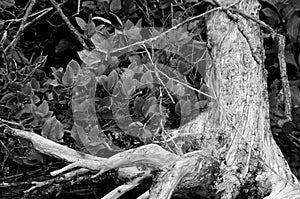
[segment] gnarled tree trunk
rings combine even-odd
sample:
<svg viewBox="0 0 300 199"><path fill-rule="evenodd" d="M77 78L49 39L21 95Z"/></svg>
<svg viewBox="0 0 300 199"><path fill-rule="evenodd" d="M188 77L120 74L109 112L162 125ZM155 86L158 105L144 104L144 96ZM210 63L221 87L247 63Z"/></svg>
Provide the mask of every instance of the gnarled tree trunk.
<svg viewBox="0 0 300 199"><path fill-rule="evenodd" d="M207 75L208 85L211 89L211 95L216 97L209 112L204 113L193 123L188 124L193 126L192 131L197 135L200 153L193 153L199 158L194 162L201 161L197 164L186 165L190 171L190 178L195 180L194 184L200 184L194 179L199 179L204 171L211 170L204 165L210 165L215 159L220 168L216 185L217 191L224 198L235 198L248 188L258 187L256 197L277 198L300 198L300 192L298 181L291 171L280 150L273 139L270 129L268 95L266 81L266 75L264 67L264 55L262 35L259 24L240 15L236 15L229 11L220 11L212 13L207 19L208 35L208 42L210 49L210 62L207 68ZM241 11L258 19L259 3L255 0L241 0L235 7ZM223 0L220 4L225 7L236 1L230 0ZM212 158L209 164L201 162L207 160L206 156ZM197 167L201 169L196 178L193 172L197 171Z"/></svg>
<svg viewBox="0 0 300 199"><path fill-rule="evenodd" d="M219 189L225 189L224 198L230 198L238 193L238 189L251 179L255 179L264 191L270 190L272 194L268 198L283 198L291 196L300 195L298 185L298 181L289 168L281 152L273 139L270 131L269 110L268 97L265 72L264 69L264 55L262 39L262 35L258 24L241 16L230 16L230 13L222 12L216 12L211 15L207 21L209 42L211 46L211 63L208 76L211 85L217 98L209 117L208 122L211 124L214 135L222 137L223 144L221 143L217 144L218 155L224 155L224 160L221 167L223 182L219 185ZM257 18L259 9L259 3L255 0L244 0L237 4L238 9ZM235 2L231 0L223 2L223 7Z"/></svg>

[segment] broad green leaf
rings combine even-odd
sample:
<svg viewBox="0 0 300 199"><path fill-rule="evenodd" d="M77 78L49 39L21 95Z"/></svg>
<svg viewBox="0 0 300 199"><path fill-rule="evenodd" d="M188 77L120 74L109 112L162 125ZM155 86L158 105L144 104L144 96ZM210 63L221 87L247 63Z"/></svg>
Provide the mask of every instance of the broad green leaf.
<svg viewBox="0 0 300 199"><path fill-rule="evenodd" d="M140 134L139 138L149 138L153 136L153 134L150 129L149 130L146 126L146 128L143 128Z"/></svg>
<svg viewBox="0 0 300 199"><path fill-rule="evenodd" d="M132 21L128 20L127 20L124 26L124 29L127 30L132 29L130 28L134 27L134 25Z"/></svg>
<svg viewBox="0 0 300 199"><path fill-rule="evenodd" d="M136 24L135 26L138 28L142 28L142 21L143 21L141 17Z"/></svg>
<svg viewBox="0 0 300 199"><path fill-rule="evenodd" d="M173 90L174 94L181 96L184 96L185 94L185 88L180 84L176 84L178 85L174 85Z"/></svg>
<svg viewBox="0 0 300 199"><path fill-rule="evenodd" d="M114 117L112 113L112 111L107 108L104 107L103 109L99 110L100 114L103 119L112 120L114 119ZM98 113L98 110L97 111Z"/></svg>
<svg viewBox="0 0 300 199"><path fill-rule="evenodd" d="M134 100L134 108L133 106L135 116L136 116L138 117L143 116L142 109L143 105L145 101L144 99L138 96L138 98L137 96Z"/></svg>
<svg viewBox="0 0 300 199"><path fill-rule="evenodd" d="M201 101L197 101L194 105L194 109L203 109L207 107L209 103L209 101L207 100L199 100Z"/></svg>
<svg viewBox="0 0 300 199"><path fill-rule="evenodd" d="M129 56L129 59L131 63L137 62L136 63L137 65L141 65L142 64L141 61L141 57L138 55L131 55L133 56Z"/></svg>
<svg viewBox="0 0 300 199"><path fill-rule="evenodd" d="M63 126L56 118L56 116L50 117L52 118L47 119L42 128L42 136L54 141L61 141L62 137L63 139L64 131Z"/></svg>
<svg viewBox="0 0 300 199"><path fill-rule="evenodd" d="M291 92L291 96L292 106L295 107L300 107L300 89L298 87L294 86L293 86L290 88Z"/></svg>
<svg viewBox="0 0 300 199"><path fill-rule="evenodd" d="M92 13L89 15L88 22L85 28L84 33L88 38L92 37L95 33L96 32L96 28L95 24L92 20Z"/></svg>
<svg viewBox="0 0 300 199"><path fill-rule="evenodd" d="M292 52L288 50L285 50L285 61L290 64L294 66L297 66L297 64L294 56Z"/></svg>
<svg viewBox="0 0 300 199"><path fill-rule="evenodd" d="M112 49L114 48L115 44L115 37L117 36L112 36L108 38L107 38L103 36L99 33L95 33L91 38L92 41L95 46L95 50L92 51L98 51L106 54L103 54L103 57L107 56Z"/></svg>
<svg viewBox="0 0 300 199"><path fill-rule="evenodd" d="M154 115L159 112L159 106L161 106L157 103L158 104L151 104L147 111L146 110L145 117L151 116L150 117L153 115Z"/></svg>
<svg viewBox="0 0 300 199"><path fill-rule="evenodd" d="M79 103L74 103L74 104L73 108L74 112L87 112L87 111L91 105L89 101L89 99L84 100L83 102Z"/></svg>
<svg viewBox="0 0 300 199"><path fill-rule="evenodd" d="M106 97L100 98L96 100L97 105L101 106L102 107L109 108L112 104L112 98L108 96Z"/></svg>
<svg viewBox="0 0 300 199"><path fill-rule="evenodd" d="M186 99L188 100L181 100L176 103L175 108L176 113L182 116L189 116L191 113L192 109L192 105L190 101L191 100Z"/></svg>
<svg viewBox="0 0 300 199"><path fill-rule="evenodd" d="M180 60L177 64L177 71L182 74L185 75L185 73L189 70L188 66L189 65L181 61Z"/></svg>
<svg viewBox="0 0 300 199"><path fill-rule="evenodd" d="M40 84L39 81L36 80L36 78L32 78L30 84L31 88L37 90L41 89L40 88Z"/></svg>
<svg viewBox="0 0 300 199"><path fill-rule="evenodd" d="M275 11L274 11L270 8L267 7L261 10L265 16L272 18L278 18L278 16Z"/></svg>
<svg viewBox="0 0 300 199"><path fill-rule="evenodd" d="M133 77L135 73L130 69L126 68L124 68L124 72L122 74L122 78L132 78Z"/></svg>
<svg viewBox="0 0 300 199"><path fill-rule="evenodd" d="M127 36L128 40L128 44L132 44L132 43L141 41L142 39L142 35L141 37L140 31L141 29L134 26L135 27L133 27L130 29L125 31L124 34Z"/></svg>
<svg viewBox="0 0 300 199"><path fill-rule="evenodd" d="M129 115L128 112L124 111L124 108L126 111L126 107L122 107L122 109L117 110L113 112L114 117L114 121L115 120L117 124L120 129L127 132L128 130L128 126L132 121L132 120Z"/></svg>
<svg viewBox="0 0 300 199"><path fill-rule="evenodd" d="M166 82L166 86L171 92L173 90L174 84L174 83L173 79L169 79L167 83Z"/></svg>
<svg viewBox="0 0 300 199"><path fill-rule="evenodd" d="M292 14L292 15L288 17L287 22L287 31L290 37L294 38L295 40L299 34L300 19L296 14Z"/></svg>
<svg viewBox="0 0 300 199"><path fill-rule="evenodd" d="M64 74L62 78L62 81L63 85L68 87L73 85L74 81L74 72L71 66L69 65L68 65Z"/></svg>
<svg viewBox="0 0 300 199"><path fill-rule="evenodd" d="M114 69L109 75L107 79L107 88L109 92L111 92L118 80L118 74Z"/></svg>
<svg viewBox="0 0 300 199"><path fill-rule="evenodd" d="M169 42L173 43L177 45L183 45L187 43L191 40L191 36L190 38L187 31L182 33L182 32L175 30L172 31L170 31L168 35L169 35Z"/></svg>
<svg viewBox="0 0 300 199"><path fill-rule="evenodd" d="M86 30L86 26L87 24L83 19L79 17L75 17L75 19L77 23L82 30Z"/></svg>
<svg viewBox="0 0 300 199"><path fill-rule="evenodd" d="M122 6L121 4L121 0L111 0L110 5L110 11L115 12L115 13L121 10Z"/></svg>
<svg viewBox="0 0 300 199"><path fill-rule="evenodd" d="M76 82L76 85L79 86L84 87L82 86L87 86L88 84L93 85L94 85L94 84L96 80L93 74L94 73L89 72L87 73L80 73L80 75Z"/></svg>
<svg viewBox="0 0 300 199"><path fill-rule="evenodd" d="M107 65L98 63L99 64L91 65L92 68L95 68L95 71L94 69L96 76L97 77L103 75L107 68Z"/></svg>
<svg viewBox="0 0 300 199"><path fill-rule="evenodd" d="M71 130L71 136L76 142L76 144L82 148L88 144L88 136L86 134L85 130L79 125L75 123L74 123Z"/></svg>
<svg viewBox="0 0 300 199"><path fill-rule="evenodd" d="M99 33L95 33L91 38L92 41L96 48L97 49L102 49L102 47L101 43L105 41L107 38L101 34Z"/></svg>
<svg viewBox="0 0 300 199"><path fill-rule="evenodd" d="M40 102L41 100L38 96L34 94L32 97L32 102L35 104Z"/></svg>
<svg viewBox="0 0 300 199"><path fill-rule="evenodd" d="M113 74L111 75L108 76L108 77L104 75L102 75L98 78L97 79L97 80L104 88L108 93L112 93L111 92L116 84L117 82L117 77Z"/></svg>
<svg viewBox="0 0 300 199"><path fill-rule="evenodd" d="M95 50L89 51L84 49L84 50L78 52L79 55L81 59L86 65L90 65L101 62L103 58L103 55L99 52Z"/></svg>
<svg viewBox="0 0 300 199"><path fill-rule="evenodd" d="M103 85L101 86L106 87L105 84L106 86L107 78L109 78L105 75L101 75L98 79L97 77L97 82L101 84L99 85Z"/></svg>
<svg viewBox="0 0 300 199"><path fill-rule="evenodd" d="M46 93L47 97L47 98L49 101L54 100L54 97L52 92L50 93Z"/></svg>
<svg viewBox="0 0 300 199"><path fill-rule="evenodd" d="M99 129L98 130L98 125L95 125L89 132L88 136L90 141L90 145L94 145L92 146L98 145L102 142L98 135L101 133Z"/></svg>
<svg viewBox="0 0 300 199"><path fill-rule="evenodd" d="M49 106L47 102L47 101L44 100L42 104L38 106L36 111L35 114L38 115L43 118L49 115L50 111L49 110Z"/></svg>
<svg viewBox="0 0 300 199"><path fill-rule="evenodd" d="M73 118L74 120L84 122L82 121L86 122L87 122L87 121L89 118L89 113L85 112L81 112L77 111L79 112L73 111Z"/></svg>
<svg viewBox="0 0 300 199"><path fill-rule="evenodd" d="M82 7L85 8L87 8L91 10L95 11L97 7L96 6L94 1L83 1L82 3Z"/></svg>
<svg viewBox="0 0 300 199"><path fill-rule="evenodd" d="M30 95L33 93L32 90L32 83L31 83L33 80L34 79L37 83L37 80L34 78L32 78L31 81L31 82L26 83L22 89L22 93L23 92L25 93L23 94Z"/></svg>
<svg viewBox="0 0 300 199"><path fill-rule="evenodd" d="M147 99L144 103L142 109L143 115L146 117L148 117L150 113L154 113L158 111L158 103L156 98L155 97L151 97Z"/></svg>
<svg viewBox="0 0 300 199"><path fill-rule="evenodd" d="M148 84L152 85L153 83L153 77L151 72L149 71L146 72L146 74L145 72L141 78L141 83L144 84Z"/></svg>
<svg viewBox="0 0 300 199"><path fill-rule="evenodd" d="M131 123L130 123L128 127L128 131L127 131L129 135L136 137L140 137L139 136L142 130L143 126L143 124L139 122L133 122Z"/></svg>
<svg viewBox="0 0 300 199"><path fill-rule="evenodd" d="M72 59L68 64L67 67L71 67L73 69L74 75L78 75L78 74L80 70L80 66L78 62Z"/></svg>
<svg viewBox="0 0 300 199"><path fill-rule="evenodd" d="M124 78L122 84L122 89L125 95L126 94L127 96L131 96L135 90L136 88L134 80L130 78Z"/></svg>
<svg viewBox="0 0 300 199"><path fill-rule="evenodd" d="M150 120L150 126L148 126L152 128L151 129L155 130L159 127L161 126L161 121L163 125L164 123L164 121L162 121L164 117L159 114L161 113L156 112L154 116L153 114L153 117L150 118L151 122Z"/></svg>
<svg viewBox="0 0 300 199"><path fill-rule="evenodd" d="M22 92L21 91L17 91L17 96L16 94L17 98L17 101L20 103L25 103L25 100L27 96Z"/></svg>

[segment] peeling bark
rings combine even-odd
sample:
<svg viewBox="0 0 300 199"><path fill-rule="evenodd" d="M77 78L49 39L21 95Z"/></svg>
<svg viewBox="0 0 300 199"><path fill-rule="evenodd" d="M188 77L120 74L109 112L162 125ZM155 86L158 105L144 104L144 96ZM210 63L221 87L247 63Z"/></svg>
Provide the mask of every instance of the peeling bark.
<svg viewBox="0 0 300 199"><path fill-rule="evenodd" d="M211 119L212 125L217 125L219 136L223 136L226 141L218 147L222 148L224 152L220 151L225 160L222 162L221 171L223 171L222 182L218 186L218 191L224 191L221 198L231 198L238 195L240 189L247 180L247 178L257 178L257 183L261 184L261 188L266 192L271 184L272 195L277 191L280 186L284 188L281 184L285 184L287 190L298 185L298 181L291 171L280 150L274 141L270 130L268 97L264 67L264 55L261 31L258 24L254 22L237 15L232 15L228 12L216 12L210 15L207 21L211 60L208 77L210 85L213 89L218 99L215 103L211 115ZM257 0L244 0L236 5L239 10L258 18L259 5ZM282 191L279 198L283 198L288 197L288 192ZM233 2L229 0L223 2L229 4ZM299 187L297 192L300 196Z"/></svg>

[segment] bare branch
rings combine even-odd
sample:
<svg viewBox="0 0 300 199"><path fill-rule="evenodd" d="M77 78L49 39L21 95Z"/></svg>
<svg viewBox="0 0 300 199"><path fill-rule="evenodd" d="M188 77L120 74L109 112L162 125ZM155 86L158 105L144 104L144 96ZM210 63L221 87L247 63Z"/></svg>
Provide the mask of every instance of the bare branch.
<svg viewBox="0 0 300 199"><path fill-rule="evenodd" d="M14 37L13 41L4 49L4 53L8 53L8 51L9 51L15 47L25 27L25 24L27 20L29 15L31 12L34 5L36 1L37 0L31 0L31 1L27 9L26 10L25 14L22 20L19 28L15 36Z"/></svg>
<svg viewBox="0 0 300 199"><path fill-rule="evenodd" d="M57 11L65 22L69 28L75 35L78 40L85 49L89 49L88 48L81 35L77 30L71 23L64 13L63 13L62 9L61 9L59 4L54 0L50 0L53 5L56 9Z"/></svg>

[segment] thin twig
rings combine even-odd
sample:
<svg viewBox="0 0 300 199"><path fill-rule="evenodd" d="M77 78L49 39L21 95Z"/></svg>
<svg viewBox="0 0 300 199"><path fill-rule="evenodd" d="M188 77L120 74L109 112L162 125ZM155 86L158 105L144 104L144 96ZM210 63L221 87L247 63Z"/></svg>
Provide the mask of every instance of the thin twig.
<svg viewBox="0 0 300 199"><path fill-rule="evenodd" d="M137 42L130 45L125 46L120 48L115 49L109 52L105 51L102 49L95 49L98 51L106 54L111 53L111 54L128 49L133 47L137 45L142 45L149 42L152 42L160 38L168 33L169 33L174 30L177 29L185 24L189 22L205 16L216 11L219 11L228 9L236 4L236 2L225 8L221 7L214 8L204 13L190 18L176 25L169 29L154 37L150 38L149 39Z"/></svg>
<svg viewBox="0 0 300 199"><path fill-rule="evenodd" d="M191 86L185 83L170 77L166 74L163 72L159 70L158 69L159 74L160 72L161 74L169 79L171 79L176 82L188 88L201 94L212 99L216 100L216 97L211 96L199 90L194 88Z"/></svg>
<svg viewBox="0 0 300 199"><path fill-rule="evenodd" d="M14 37L13 41L5 48L4 52L5 54L9 51L15 47L20 37L23 30L24 30L26 21L27 21L28 17L31 12L34 5L36 1L37 0L31 0L31 1L28 7L22 20L19 28L15 36Z"/></svg>
<svg viewBox="0 0 300 199"><path fill-rule="evenodd" d="M54 9L52 8L48 8L42 11L44 12L40 13L42 12L37 12L42 14L38 15L36 18L35 18L29 22L25 24L24 28L25 28L33 23L43 16L48 13L52 10ZM37 13L33 14L36 15Z"/></svg>
<svg viewBox="0 0 300 199"><path fill-rule="evenodd" d="M4 123L10 125L18 126L19 127L23 130L24 128L22 127L24 126L19 123L14 122L10 121L0 118L0 123Z"/></svg>
<svg viewBox="0 0 300 199"><path fill-rule="evenodd" d="M47 8L32 14L27 17L30 18L41 13L42 13L42 15L46 12L50 11L54 8L50 7L52 8ZM16 19L12 19L2 20L5 22L18 22L23 20L23 18L18 18Z"/></svg>

